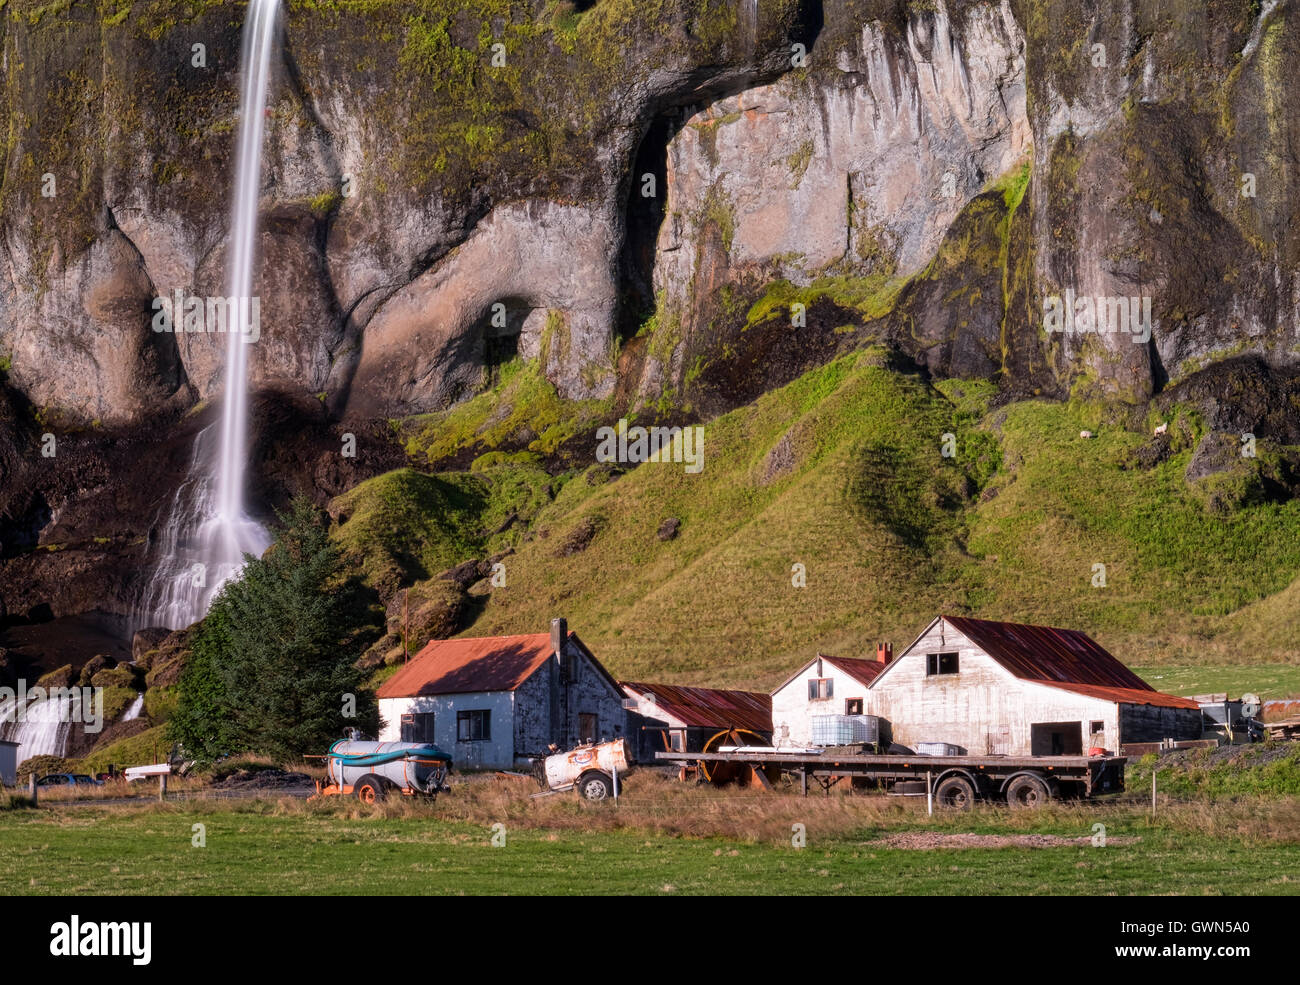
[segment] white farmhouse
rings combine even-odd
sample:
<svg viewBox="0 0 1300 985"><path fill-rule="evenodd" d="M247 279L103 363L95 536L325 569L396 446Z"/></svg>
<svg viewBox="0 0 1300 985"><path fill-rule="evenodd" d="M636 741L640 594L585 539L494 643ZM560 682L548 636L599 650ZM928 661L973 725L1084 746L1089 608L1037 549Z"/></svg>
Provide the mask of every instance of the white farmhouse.
<svg viewBox="0 0 1300 985"><path fill-rule="evenodd" d="M877 660L837 657L820 654L798 670L772 692L772 713L773 741L776 746L803 746L811 743L812 733L811 720L814 716L837 715L860 715L866 711L868 688L885 667L889 659L890 649L886 643L877 648Z"/></svg>
<svg viewBox="0 0 1300 985"><path fill-rule="evenodd" d="M551 744L565 750L581 743L624 737L626 730L625 693L562 618L553 620L551 633L433 641L378 690L382 741L432 742L451 755L455 769L508 769L547 753Z"/></svg>
<svg viewBox="0 0 1300 985"><path fill-rule="evenodd" d="M888 721L893 741L915 750L920 743L948 743L971 755L1080 755L1097 748L1120 753L1127 744L1201 738L1202 718L1196 701L1157 692L1084 633L1077 631L941 615L871 682L865 711Z"/></svg>

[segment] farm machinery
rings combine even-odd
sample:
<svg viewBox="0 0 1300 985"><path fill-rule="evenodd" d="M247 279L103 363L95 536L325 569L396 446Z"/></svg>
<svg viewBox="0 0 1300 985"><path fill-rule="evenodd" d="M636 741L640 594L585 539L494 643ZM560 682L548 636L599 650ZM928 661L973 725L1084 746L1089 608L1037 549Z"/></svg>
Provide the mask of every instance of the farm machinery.
<svg viewBox="0 0 1300 985"><path fill-rule="evenodd" d="M618 775L628 773L629 762L625 740L621 738L606 742L585 744L565 752L558 752L548 756L539 763L539 779L553 792L576 790L583 799L598 801L618 796Z"/></svg>
<svg viewBox="0 0 1300 985"><path fill-rule="evenodd" d="M384 800L392 792L399 792L405 796L435 796L444 786L451 760L450 756L433 744L362 741L351 739L341 739L333 744L326 755L327 780L316 784L317 796L355 795L363 803L373 803Z"/></svg>

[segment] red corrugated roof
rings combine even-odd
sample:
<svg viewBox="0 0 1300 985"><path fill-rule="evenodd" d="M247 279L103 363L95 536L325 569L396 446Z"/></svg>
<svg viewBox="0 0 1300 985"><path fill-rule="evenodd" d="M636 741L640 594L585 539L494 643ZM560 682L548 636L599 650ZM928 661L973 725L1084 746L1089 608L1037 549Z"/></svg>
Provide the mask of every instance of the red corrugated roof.
<svg viewBox="0 0 1300 985"><path fill-rule="evenodd" d="M945 616L946 621L1019 678L1049 683L1053 682L1090 685L1153 692L1153 688L1087 635L1074 630L991 621L962 617Z"/></svg>
<svg viewBox="0 0 1300 985"><path fill-rule="evenodd" d="M642 695L649 693L655 695L655 704L669 715L689 727L729 728L736 727L763 732L772 732L771 696L763 693L635 682L619 682L622 687Z"/></svg>
<svg viewBox="0 0 1300 985"><path fill-rule="evenodd" d="M1064 683L1053 681L1029 681L1091 697L1099 698L1119 703L1151 705L1149 706L1199 710L1199 705L1192 699L1175 696L1152 690L1107 687L1083 684Z"/></svg>
<svg viewBox="0 0 1300 985"><path fill-rule="evenodd" d="M432 641L407 665L380 687L377 693L380 698L475 692L514 691L553 655L549 632L488 638L468 638Z"/></svg>
<svg viewBox="0 0 1300 985"><path fill-rule="evenodd" d="M857 658L844 658L822 655L824 659L829 661L844 671L860 683L868 685L884 670L887 665L876 660Z"/></svg>
<svg viewBox="0 0 1300 985"><path fill-rule="evenodd" d="M963 617L945 616L946 621L1019 678L1090 696L1118 702L1175 708L1199 709L1195 701L1158 692L1086 634L1074 630L991 621Z"/></svg>

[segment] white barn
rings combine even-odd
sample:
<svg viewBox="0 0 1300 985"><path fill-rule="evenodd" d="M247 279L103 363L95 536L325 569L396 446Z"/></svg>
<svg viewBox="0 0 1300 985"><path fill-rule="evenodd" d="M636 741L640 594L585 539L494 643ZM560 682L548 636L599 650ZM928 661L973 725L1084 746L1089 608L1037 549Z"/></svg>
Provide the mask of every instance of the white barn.
<svg viewBox="0 0 1300 985"><path fill-rule="evenodd" d="M871 713L866 710L868 690L871 684L884 669L889 658L889 646L878 647L877 660L837 657L819 654L798 670L772 692L771 718L774 744L778 746L804 746L811 742L811 719L815 716Z"/></svg>
<svg viewBox="0 0 1300 985"><path fill-rule="evenodd" d="M1197 702L1157 692L1084 633L1069 630L940 615L919 637L873 679L867 694L866 712L888 720L893 742L915 749L923 741L956 744L964 754L1046 755L1087 754L1092 747L1120 753L1126 744L1170 739L1199 739L1203 728Z"/></svg>
<svg viewBox="0 0 1300 985"><path fill-rule="evenodd" d="M584 742L624 737L627 725L623 691L563 619L555 619L550 633L433 641L378 690L382 741L432 742L451 755L456 769L507 769L547 753L550 744L564 750Z"/></svg>

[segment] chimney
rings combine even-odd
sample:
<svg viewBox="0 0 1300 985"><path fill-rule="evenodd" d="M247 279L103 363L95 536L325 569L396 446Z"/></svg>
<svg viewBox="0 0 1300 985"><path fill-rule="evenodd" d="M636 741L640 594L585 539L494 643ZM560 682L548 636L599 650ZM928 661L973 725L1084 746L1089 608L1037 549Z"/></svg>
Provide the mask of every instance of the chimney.
<svg viewBox="0 0 1300 985"><path fill-rule="evenodd" d="M551 620L551 645L556 664L560 671L561 682L567 680L567 674L566 659L564 649L568 634L566 618L558 617Z"/></svg>
<svg viewBox="0 0 1300 985"><path fill-rule="evenodd" d="M877 644L876 653L876 660L883 665L888 665L892 660L892 643L885 642Z"/></svg>

